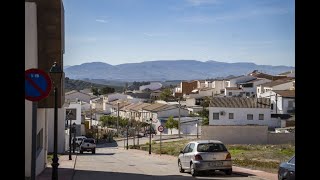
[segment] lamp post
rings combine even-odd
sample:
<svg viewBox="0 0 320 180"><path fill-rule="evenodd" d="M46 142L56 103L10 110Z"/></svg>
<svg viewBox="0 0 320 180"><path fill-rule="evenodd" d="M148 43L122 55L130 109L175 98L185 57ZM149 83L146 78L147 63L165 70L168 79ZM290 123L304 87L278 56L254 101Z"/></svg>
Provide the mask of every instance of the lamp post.
<svg viewBox="0 0 320 180"><path fill-rule="evenodd" d="M151 134L152 122L152 118L150 118L150 123L149 136L149 154L151 154Z"/></svg>
<svg viewBox="0 0 320 180"><path fill-rule="evenodd" d="M127 151L128 149L128 137L129 125L127 125L126 128L127 128L126 137L127 141L126 146Z"/></svg>
<svg viewBox="0 0 320 180"><path fill-rule="evenodd" d="M71 110L70 109L67 115L67 121L70 120L69 131L69 160L72 160L71 151L71 133L72 123L72 119L68 117L71 115L72 117L73 114Z"/></svg>
<svg viewBox="0 0 320 180"><path fill-rule="evenodd" d="M72 132L74 136L73 141L73 153L75 153L76 145L76 124L74 121L72 128Z"/></svg>
<svg viewBox="0 0 320 180"><path fill-rule="evenodd" d="M119 102L117 102L117 136L119 136L118 131L119 133Z"/></svg>
<svg viewBox="0 0 320 180"><path fill-rule="evenodd" d="M57 90L58 92L57 84L58 83L53 80L54 90L54 149L52 161L52 180L58 180L58 168L59 164L58 161L59 159L57 155L57 149L58 143L57 145L58 135L58 131L57 133L58 127L58 95ZM49 73L52 76L58 75L59 80L60 79L62 75L62 71L60 66L56 63L58 62L54 62L54 63L50 69Z"/></svg>

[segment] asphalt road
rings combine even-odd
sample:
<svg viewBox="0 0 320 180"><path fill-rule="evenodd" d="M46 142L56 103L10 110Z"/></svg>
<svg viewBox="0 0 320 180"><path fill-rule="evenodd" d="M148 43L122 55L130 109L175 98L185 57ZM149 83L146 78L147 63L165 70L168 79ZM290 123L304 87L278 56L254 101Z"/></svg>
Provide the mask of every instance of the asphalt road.
<svg viewBox="0 0 320 180"><path fill-rule="evenodd" d="M96 149L96 154L92 154L89 152L84 152L84 154L79 154L76 159L74 180L105 180L109 179L116 180L123 180L127 179L134 180L141 180L154 179L163 180L186 179L184 180L193 179L205 179L228 180L249 180L260 179L255 177L250 177L250 174L243 174L235 173L228 176L221 172L217 172L213 174L203 174L193 178L188 172L184 173L179 173L177 165L177 158L175 157L163 155L162 156L153 154L149 156L148 152L136 150L126 150L121 147L120 148L116 142L112 144L104 145ZM120 144L123 146L123 142L117 142Z"/></svg>

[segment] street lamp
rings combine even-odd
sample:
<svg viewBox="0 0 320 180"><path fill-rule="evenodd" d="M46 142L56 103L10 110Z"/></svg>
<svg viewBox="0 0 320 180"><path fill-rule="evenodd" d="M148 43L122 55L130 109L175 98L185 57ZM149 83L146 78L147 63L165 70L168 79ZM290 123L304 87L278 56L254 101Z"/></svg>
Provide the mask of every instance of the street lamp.
<svg viewBox="0 0 320 180"><path fill-rule="evenodd" d="M57 152L57 146L58 146L57 142L58 138L58 131L57 133L58 127L58 95L57 90L58 92L57 84L61 78L63 73L60 66L56 63L58 62L54 62L54 63L50 69L49 73L51 74L49 75L54 77L50 77L58 81L54 82L56 81L52 80L53 81L54 89L54 149L52 161L52 180L58 180L58 165L59 167Z"/></svg>
<svg viewBox="0 0 320 180"><path fill-rule="evenodd" d="M72 119L68 117L70 116L73 116L73 114L71 110L70 109L67 115L67 121L70 120L69 133L69 160L72 160L71 151L71 134L72 130L71 132L72 126Z"/></svg>
<svg viewBox="0 0 320 180"><path fill-rule="evenodd" d="M150 123L149 136L149 154L151 154L151 134L152 122L152 118L150 118Z"/></svg>
<svg viewBox="0 0 320 180"><path fill-rule="evenodd" d="M75 153L76 145L76 123L74 122L73 124L72 131L70 131L74 134L73 143L73 153Z"/></svg>
<svg viewBox="0 0 320 180"><path fill-rule="evenodd" d="M119 136L119 133L118 135L119 131L119 100L117 103L117 136Z"/></svg>

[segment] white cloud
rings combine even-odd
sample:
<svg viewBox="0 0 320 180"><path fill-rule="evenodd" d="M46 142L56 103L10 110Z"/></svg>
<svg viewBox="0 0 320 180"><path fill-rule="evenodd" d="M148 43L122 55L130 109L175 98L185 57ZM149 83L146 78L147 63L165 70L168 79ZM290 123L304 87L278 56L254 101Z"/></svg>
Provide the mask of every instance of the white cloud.
<svg viewBox="0 0 320 180"><path fill-rule="evenodd" d="M98 22L103 23L108 23L109 21L101 19L97 19L94 21Z"/></svg>

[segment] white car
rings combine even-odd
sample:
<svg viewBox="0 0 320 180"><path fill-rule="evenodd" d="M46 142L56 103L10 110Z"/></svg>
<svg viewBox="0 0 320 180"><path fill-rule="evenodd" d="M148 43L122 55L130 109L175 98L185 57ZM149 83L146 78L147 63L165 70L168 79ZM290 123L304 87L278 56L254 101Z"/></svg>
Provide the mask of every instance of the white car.
<svg viewBox="0 0 320 180"><path fill-rule="evenodd" d="M75 138L75 142L77 146L81 146L80 145L84 138L85 139L87 138L84 136L78 136L76 137ZM73 143L73 139L74 139L73 137L71 142Z"/></svg>
<svg viewBox="0 0 320 180"><path fill-rule="evenodd" d="M179 170L182 174L186 170L190 170L192 176L196 176L200 171L212 171L219 170L224 172L225 174L230 175L232 174L232 164L231 155L227 149L221 141L213 140L200 140L198 141L193 141L188 143L185 147L180 153L178 157L178 164Z"/></svg>
<svg viewBox="0 0 320 180"><path fill-rule="evenodd" d="M84 151L88 151L86 152L91 151L93 155L94 153L95 155L96 145L95 139L91 138L86 138L85 140L84 138L80 146L80 154L83 154Z"/></svg>

